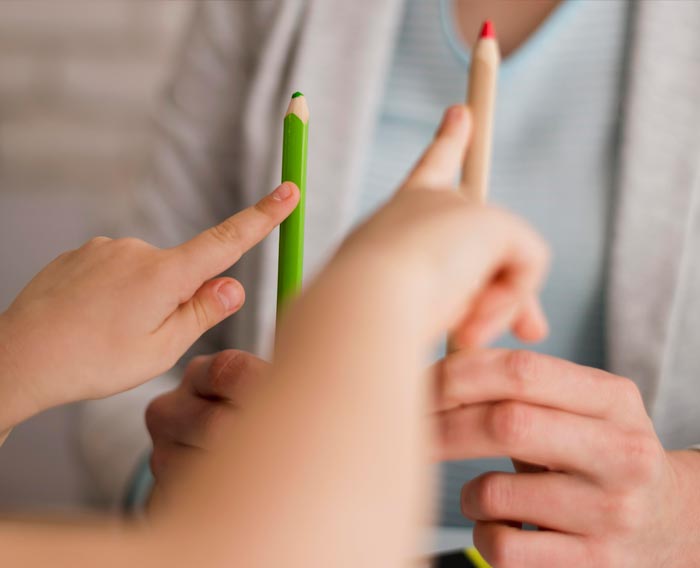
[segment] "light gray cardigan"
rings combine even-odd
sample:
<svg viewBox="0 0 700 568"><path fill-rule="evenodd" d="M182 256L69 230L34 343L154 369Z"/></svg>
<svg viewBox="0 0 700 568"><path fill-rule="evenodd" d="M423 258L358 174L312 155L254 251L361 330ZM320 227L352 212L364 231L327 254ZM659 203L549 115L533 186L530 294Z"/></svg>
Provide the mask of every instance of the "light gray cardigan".
<svg viewBox="0 0 700 568"><path fill-rule="evenodd" d="M175 78L159 117L162 139L158 159L159 180L143 197L142 218L133 231L163 246L178 243L261 197L278 183L280 174L280 120L291 92L301 88L312 104L307 225L307 274L318 268L342 239L352 219L353 204L366 149L376 119L383 84L401 17L403 0L256 0L231 2L203 1L198 7ZM641 2L635 7L625 97L621 154L607 296L609 370L636 380L666 447L682 447L700 441L700 219L698 211L700 155L700 2L688 0L672 2ZM84 453L106 492L119 494L139 454L149 445L144 429L133 424L155 389L146 389L86 406L82 434ZM263 353L268 352L275 310L276 238L271 238L243 259L232 273L246 285L248 302L240 313L207 337L206 351L232 347Z"/></svg>

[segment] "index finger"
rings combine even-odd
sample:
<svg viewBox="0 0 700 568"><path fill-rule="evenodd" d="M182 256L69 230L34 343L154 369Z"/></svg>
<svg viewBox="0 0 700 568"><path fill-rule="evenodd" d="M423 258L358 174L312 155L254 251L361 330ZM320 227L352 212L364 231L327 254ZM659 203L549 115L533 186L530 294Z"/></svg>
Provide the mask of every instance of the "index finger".
<svg viewBox="0 0 700 568"><path fill-rule="evenodd" d="M456 178L464 158L471 132L471 120L468 108L463 105L454 105L446 111L434 139L404 183L401 189L442 189L454 187Z"/></svg>
<svg viewBox="0 0 700 568"><path fill-rule="evenodd" d="M646 418L646 413L639 391L631 381L598 369L582 366L559 358L524 350L491 349L469 352L455 352L434 366L435 395L435 411L443 411L460 406L507 400L512 400L552 408L593 418L610 419L621 425L633 425Z"/></svg>
<svg viewBox="0 0 700 568"><path fill-rule="evenodd" d="M249 207L230 217L221 223L204 231L190 240L173 249L187 264L194 278L200 283L222 273L236 263L242 255L262 240L293 211L299 200L299 190L292 182L285 182L253 206Z"/></svg>

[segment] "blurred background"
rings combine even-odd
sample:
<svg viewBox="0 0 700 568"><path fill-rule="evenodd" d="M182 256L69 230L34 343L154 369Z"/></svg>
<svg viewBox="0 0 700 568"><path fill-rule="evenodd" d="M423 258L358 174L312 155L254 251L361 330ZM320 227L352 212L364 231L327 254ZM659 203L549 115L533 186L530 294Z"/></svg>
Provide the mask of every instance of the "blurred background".
<svg viewBox="0 0 700 568"><path fill-rule="evenodd" d="M161 90L171 71L178 44L196 0L0 0L0 311L4 309L29 278L60 252L80 245L92 235L106 234L129 209L131 197L147 182L153 133L152 118ZM74 435L75 408L53 410L17 428L0 451L0 509L70 509L88 507L92 502L91 483L81 468Z"/></svg>

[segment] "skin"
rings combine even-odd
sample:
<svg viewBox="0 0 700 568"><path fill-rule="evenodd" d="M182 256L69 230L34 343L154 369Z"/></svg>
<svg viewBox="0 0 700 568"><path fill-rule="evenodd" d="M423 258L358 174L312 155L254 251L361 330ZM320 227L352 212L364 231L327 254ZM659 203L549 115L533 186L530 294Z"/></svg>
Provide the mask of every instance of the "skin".
<svg viewBox="0 0 700 568"><path fill-rule="evenodd" d="M438 339L455 326L468 333L495 320L502 321L505 309L526 327L545 272L548 256L544 243L523 222L497 209L472 204L451 189L469 138L468 117L465 107L455 107L447 113L435 141L396 196L347 240L333 260L286 313L279 328L276 358L268 379L235 419L221 418L222 435L210 452L200 452L173 481L173 495L156 510L147 524L80 522L70 523L7 522L0 524L0 551L4 564L27 566L90 566L152 565L157 566L220 566L406 566L426 516L432 470L428 460L435 432L425 417L432 400L424 364ZM498 289L499 304L490 303L492 287ZM71 360L75 371L82 362Z"/></svg>
<svg viewBox="0 0 700 568"><path fill-rule="evenodd" d="M483 554L495 567L560 566L685 566L700 563L700 500L697 489L700 479L700 453L692 451L665 451L655 433L636 386L631 380L529 351L486 350L451 355L435 367L432 377L436 408L433 418L439 435L433 451L435 459L461 459L504 455L515 456L519 474L488 473L464 485L462 499L464 514L476 521L475 540ZM251 355L234 351L202 358L186 372L185 385L195 373L217 395L214 401L182 388L155 401L148 411L149 426L154 442L153 462L159 488L168 487L167 478L183 459L184 450L177 442L179 435L205 451L214 439L216 426L179 411L177 403L191 395L204 415L211 406L221 406L235 415L251 393L238 390L239 383L262 384L267 380L266 365ZM455 14L464 41L472 46L479 28L473 23L493 19L504 56L510 55L525 42L558 5L558 0L462 0L455 2ZM469 338L473 345L484 345L498 333L483 326ZM521 337L535 339L544 332L541 320L531 330L520 329ZM548 530L523 532L515 527L525 521ZM493 322L495 331L503 328L502 322Z"/></svg>
<svg viewBox="0 0 700 568"><path fill-rule="evenodd" d="M460 402L465 405L473 404L482 410L453 410L440 417L439 424L450 433L443 451L444 459L459 459L489 455L510 455L558 470L544 473L515 460L517 469L534 475L487 474L465 485L462 498L464 514L477 522L474 540L494 566L674 566L700 562L700 537L695 537L700 520L700 500L696 497L700 474L700 453L693 451L664 451L653 429L635 385L630 380L530 352L486 353L460 354L444 363L442 384L445 388L451 382L487 389L481 395ZM478 30L473 23L493 19L502 53L506 58L519 48L554 10L561 0L456 0L455 15L464 42L473 46ZM492 440L476 453L470 452L475 442L467 433L499 430L498 421L506 422L506 436L525 437L509 450L503 440ZM562 376L582 386L576 390L577 405L565 404L561 384ZM519 532L505 521L519 520L553 529L545 533ZM549 441L545 453L537 460L526 442L535 440L537 429ZM523 381L537 381L541 398L522 399L522 391L528 389ZM571 448L568 459L552 468L556 448ZM608 413L592 414L588 411L601 401L601 395L612 410ZM497 396L489 395L495 385L511 385ZM477 412L482 414L479 427L471 422ZM591 471L595 466L602 467L594 477ZM584 438L597 430L594 440ZM605 461L612 454L615 464ZM601 384L610 387L601 393ZM518 425L507 424L518 419Z"/></svg>
<svg viewBox="0 0 700 568"><path fill-rule="evenodd" d="M294 184L284 184L260 202L177 247L162 250L136 239L95 238L78 249L61 255L35 276L0 317L0 398L4 403L0 415L0 433L44 409L81 399L102 397L134 387L169 369L202 333L238 310L244 302L244 290L236 280L217 276L237 262L241 255L261 240L294 209L300 196Z"/></svg>
<svg viewBox="0 0 700 568"><path fill-rule="evenodd" d="M433 376L437 407L434 418L440 437L433 454L436 460L502 456L513 456L518 474L489 473L465 484L462 495L463 513L476 522L475 542L485 557L495 567L560 566L682 566L700 563L700 498L696 489L700 483L700 453L693 451L666 451L657 436L638 391L632 380L527 351L506 352L487 349L452 355L438 365ZM263 383L267 380L263 363L247 354L226 352L200 360L197 374L216 389L217 399L211 400L179 389L177 398L170 394L156 400L149 409L148 422L154 445L153 462L158 488L167 491L170 472L186 460L185 453L194 449L179 445L179 436L198 448L207 450L217 427L179 411L176 402L191 395L202 409L218 405L235 414L246 400L234 386L240 382ZM474 23L493 18L504 55L512 54L558 6L556 1L469 0L456 2L456 15L466 43L475 41ZM487 345L505 325L492 319L492 324L462 331L470 345ZM533 317L513 326L521 338L535 340L544 335L544 319ZM515 528L524 522L549 529L541 532L523 532ZM501 316L506 320L513 316L504 311ZM237 362L226 369L229 358ZM184 383L195 370L189 368Z"/></svg>
<svg viewBox="0 0 700 568"><path fill-rule="evenodd" d="M237 412L247 399L239 390L239 382L264 383L266 363L251 354L229 350L217 354L196 358L186 369L180 387L154 400L149 407L146 417L154 448L151 463L160 490L166 489L168 472L187 462L188 455L202 449L208 449L217 431L210 416ZM463 39L470 47L476 40L480 28L473 23L490 19L494 22L503 56L508 56L529 38L558 5L560 0L458 0L454 2L456 20ZM546 321L537 302L532 302L531 317L513 325L515 334L525 341L541 340L547 332ZM503 312L503 321L493 321L490 328L483 326L473 328L472 336L462 338L463 343L469 345L486 345L494 339L512 317L512 313ZM498 290L492 289L493 296L499 296ZM469 330L461 330L465 335Z"/></svg>
<svg viewBox="0 0 700 568"><path fill-rule="evenodd" d="M539 466L530 468L528 473L487 473L465 484L461 498L464 514L476 522L474 541L492 566L666 566L687 565L699 558L700 539L697 535L699 503L696 491L700 457L696 451L665 452L656 437L636 386L627 379L528 351L492 350L453 354L435 366L431 377L435 394L434 423L439 434L433 451L436 461L509 455ZM250 354L232 350L193 360L182 386L152 402L147 419L154 442L153 464L159 488L170 487L169 479L190 458L187 453L215 448L220 417L209 419L217 413L227 413L233 418L268 378L271 366ZM547 532L522 532L513 527L514 521L548 528ZM188 440L189 448L180 445L180 440Z"/></svg>
<svg viewBox="0 0 700 568"><path fill-rule="evenodd" d="M216 354L194 357L186 367L182 382L173 390L160 396L150 403L146 413L146 424L154 444L150 462L151 470L158 481L157 488L150 500L151 509L171 494L171 487L179 472L202 451L211 451L225 434L221 426L222 421L235 420L250 402L255 393L270 380L272 365L251 354L236 350L226 350Z"/></svg>
<svg viewBox="0 0 700 568"><path fill-rule="evenodd" d="M505 58L517 50L537 29L559 4L561 0L454 0L454 11L458 29L463 40L468 46L473 46L480 31L481 22L490 19L494 24L502 54Z"/></svg>
<svg viewBox="0 0 700 568"><path fill-rule="evenodd" d="M493 566L685 566L700 561L700 539L698 532L700 505L696 490L700 468L700 453L692 451L665 451L656 435L636 385L628 379L528 351L488 350L451 355L436 370L438 412L435 417L440 440L438 452L441 460L507 455L537 466L524 473L487 473L465 484L461 497L464 514L475 521L474 542ZM521 531L511 521L530 523L547 529L539 532Z"/></svg>

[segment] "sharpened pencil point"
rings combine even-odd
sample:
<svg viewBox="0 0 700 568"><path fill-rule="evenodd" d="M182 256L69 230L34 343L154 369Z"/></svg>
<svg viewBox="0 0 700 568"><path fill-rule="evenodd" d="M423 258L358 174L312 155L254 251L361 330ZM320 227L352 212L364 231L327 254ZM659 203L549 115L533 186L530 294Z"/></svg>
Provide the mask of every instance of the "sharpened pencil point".
<svg viewBox="0 0 700 568"><path fill-rule="evenodd" d="M292 99L305 96L301 92L297 91L292 95Z"/></svg>
<svg viewBox="0 0 700 568"><path fill-rule="evenodd" d="M496 38L494 26L490 20L486 20L483 24L479 37L479 39L484 38Z"/></svg>

